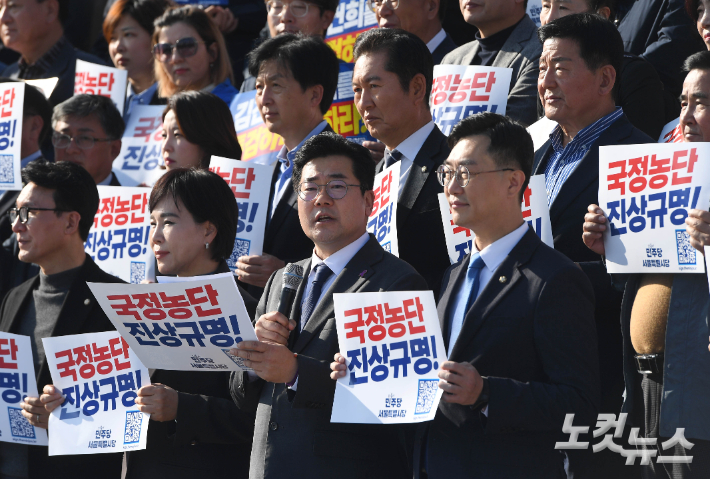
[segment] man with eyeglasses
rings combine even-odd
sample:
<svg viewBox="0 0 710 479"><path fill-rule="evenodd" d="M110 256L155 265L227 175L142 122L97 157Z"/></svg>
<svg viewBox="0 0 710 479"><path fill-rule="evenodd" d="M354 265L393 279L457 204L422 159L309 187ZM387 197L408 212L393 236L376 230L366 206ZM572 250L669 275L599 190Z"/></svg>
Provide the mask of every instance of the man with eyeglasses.
<svg viewBox="0 0 710 479"><path fill-rule="evenodd" d="M69 0L0 0L0 37L4 46L22 54L18 62L9 66L2 72L2 76L17 79L40 79L58 77L58 82L49 99L50 103L55 106L73 95L76 63L77 59L103 65L103 60L74 48L64 35L64 23L67 19L69 11Z"/></svg>
<svg viewBox="0 0 710 479"><path fill-rule="evenodd" d="M367 233L366 224L374 202L373 184L375 167L367 149L332 132L326 132L311 138L300 148L295 160L293 177L298 193L298 212L303 230L315 245L308 258L298 262L303 269L304 279L297 290L295 302L287 317L278 312L283 280L283 269L271 276L257 308L255 329L259 341L244 341L231 352L241 357L254 373L234 373L231 380L232 395L239 407L257 411L250 469L250 479L276 479L334 477L385 479L411 478L411 451L405 450L407 426L330 423L335 384L329 377L329 365L339 348L335 324L333 295L339 293L424 290L428 288L422 277L408 264L383 250L374 236Z"/></svg>
<svg viewBox="0 0 710 479"><path fill-rule="evenodd" d="M314 1L294 0L268 0L265 2L267 11L267 25L270 38L274 38L280 34L289 33L296 34L301 33L308 36L317 36L323 38L335 15L339 0L318 0ZM247 92L256 89L256 78L249 70L248 64L244 71L244 79L239 92Z"/></svg>
<svg viewBox="0 0 710 479"><path fill-rule="evenodd" d="M465 21L479 29L475 40L459 47L448 54L441 63L459 65L475 65L512 68L512 74L506 109L506 115L526 125L534 123L537 119L537 98L536 85L541 46L536 36L537 26L526 13L528 0L460 0L460 7Z"/></svg>
<svg viewBox="0 0 710 479"><path fill-rule="evenodd" d="M568 259L543 243L522 218L521 201L532 170L533 142L523 126L498 114L482 113L463 119L447 137L452 152L437 172L452 212L454 224L471 229L475 235L473 252L446 271L437 308L448 355L439 372L439 387L444 391L435 420L419 428L414 452L416 478L479 477L561 479L566 477L563 465L564 457L555 447L567 413L574 413L579 424L595 424L599 398L599 378L594 317L594 296L591 284L582 271ZM344 364L334 365L336 378L344 373Z"/></svg>
<svg viewBox="0 0 710 479"><path fill-rule="evenodd" d="M112 171L113 160L119 155L121 148L121 139L126 125L111 99L98 95L79 94L74 96L55 107L52 117L52 140L55 150L55 160L76 163L88 171L97 185L122 186Z"/></svg>
<svg viewBox="0 0 710 479"><path fill-rule="evenodd" d="M123 281L102 271L84 251L84 245L99 205L99 195L94 181L86 170L72 163L37 161L29 164L22 172L24 187L17 200L16 207L10 210L13 231L19 245L19 260L39 265L40 273L9 291L0 308L0 331L29 336L31 344L37 385L41 397L27 397L20 405L24 417L35 427L47 428L49 415L45 403L55 405L64 399L53 386L42 342L42 338L115 330L88 288L85 282L118 283ZM48 456L48 447L0 442L0 478L46 478L49 470L55 478L93 478L120 477L122 456L117 453L74 456Z"/></svg>
<svg viewBox="0 0 710 479"><path fill-rule="evenodd" d="M375 14L380 28L399 28L414 34L420 38L426 45L433 57L434 65L440 64L445 56L457 47L452 38L446 33L442 27L446 10L447 0L368 0L368 5Z"/></svg>

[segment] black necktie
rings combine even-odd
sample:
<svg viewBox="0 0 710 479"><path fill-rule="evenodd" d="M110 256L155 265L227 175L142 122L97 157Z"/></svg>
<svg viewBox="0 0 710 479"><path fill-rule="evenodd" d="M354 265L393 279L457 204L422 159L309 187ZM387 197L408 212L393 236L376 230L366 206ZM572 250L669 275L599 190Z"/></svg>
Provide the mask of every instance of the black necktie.
<svg viewBox="0 0 710 479"><path fill-rule="evenodd" d="M311 288L303 305L300 324L302 330L305 327L317 304L322 292L322 288L324 284L333 273L325 263L321 263L316 265L313 271L314 272L312 282Z"/></svg>
<svg viewBox="0 0 710 479"><path fill-rule="evenodd" d="M395 149L390 152L386 152L385 157L385 169L388 168L401 159L402 155L403 154Z"/></svg>

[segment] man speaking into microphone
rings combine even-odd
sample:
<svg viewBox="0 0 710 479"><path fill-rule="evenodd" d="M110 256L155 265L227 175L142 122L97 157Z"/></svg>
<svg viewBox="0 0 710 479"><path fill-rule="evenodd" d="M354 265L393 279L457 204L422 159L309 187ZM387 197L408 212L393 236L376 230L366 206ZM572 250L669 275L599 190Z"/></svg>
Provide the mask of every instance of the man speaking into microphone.
<svg viewBox="0 0 710 479"><path fill-rule="evenodd" d="M329 423L336 384L330 377L330 362L339 349L335 321L333 293L426 290L427 286L423 278L407 263L384 251L375 238L366 232L366 223L374 203L373 187L375 167L368 150L333 133L323 133L309 139L299 150L294 163L293 184L298 194L298 210L301 227L315 245L312 256L297 263L303 270L304 281L299 285L288 317L278 312L281 301L284 269L278 270L270 277L257 308L255 329L259 341L243 341L232 352L245 360L245 365L253 369L253 374L234 373L231 380L232 395L239 408L257 410L249 478L334 477L402 478L411 476L406 426L345 424Z"/></svg>

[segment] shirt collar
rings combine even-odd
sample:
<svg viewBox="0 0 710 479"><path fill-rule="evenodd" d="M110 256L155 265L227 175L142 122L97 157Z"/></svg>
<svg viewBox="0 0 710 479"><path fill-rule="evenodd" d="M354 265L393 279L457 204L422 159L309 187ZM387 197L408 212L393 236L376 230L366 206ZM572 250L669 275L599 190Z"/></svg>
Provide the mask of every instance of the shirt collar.
<svg viewBox="0 0 710 479"><path fill-rule="evenodd" d="M523 222L523 224L513 231L505 236L497 240L479 252L487 268L491 271L495 271L512 250L519 242L529 229L527 222ZM478 251L477 247L474 248Z"/></svg>
<svg viewBox="0 0 710 479"><path fill-rule="evenodd" d="M25 168L29 163L35 160L40 157L41 157L42 153L41 150L37 150L37 151L31 154L26 157L21 159L21 168Z"/></svg>
<svg viewBox="0 0 710 479"><path fill-rule="evenodd" d="M413 161L416 157L424 143L431 133L436 125L432 120L411 135L397 146L394 148L398 151L405 157Z"/></svg>
<svg viewBox="0 0 710 479"><path fill-rule="evenodd" d="M130 102L139 102L141 99L148 98L149 101L152 97L157 89L157 82L155 82L149 87L140 93L135 93L130 82L128 82L127 89L127 97Z"/></svg>
<svg viewBox="0 0 710 479"><path fill-rule="evenodd" d="M582 129L578 133L568 144L583 145L596 140L600 132L600 126L604 129L623 115L623 111L622 107L616 106L614 111L604 116ZM562 144L563 133L559 123L549 135L551 144L556 152L560 152L566 148Z"/></svg>
<svg viewBox="0 0 710 479"><path fill-rule="evenodd" d="M430 52L432 54L446 38L446 31L442 28L426 45Z"/></svg>
<svg viewBox="0 0 710 479"><path fill-rule="evenodd" d="M289 151L284 144L281 149L277 155L277 159L282 163L289 165L295 158L295 156L304 143L313 136L320 134L327 126L329 124L323 119L293 150Z"/></svg>
<svg viewBox="0 0 710 479"><path fill-rule="evenodd" d="M339 275L359 250L366 244L369 239L369 233L365 232L364 234L353 242L341 249L324 260L320 259L316 254L315 249L312 255L311 268L312 272L318 264L325 263L335 276Z"/></svg>

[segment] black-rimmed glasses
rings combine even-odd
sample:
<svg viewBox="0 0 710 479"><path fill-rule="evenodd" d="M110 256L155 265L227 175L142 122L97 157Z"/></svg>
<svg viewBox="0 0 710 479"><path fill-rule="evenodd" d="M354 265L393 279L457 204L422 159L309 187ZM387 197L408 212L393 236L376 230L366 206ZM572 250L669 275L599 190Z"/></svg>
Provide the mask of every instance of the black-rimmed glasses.
<svg viewBox="0 0 710 479"><path fill-rule="evenodd" d="M297 193L302 200L309 202L315 199L322 188L324 188L329 197L335 200L344 198L347 193L348 186L361 187L361 185L355 184L348 184L341 180L332 180L324 185L319 185L313 182L302 182L297 189Z"/></svg>
<svg viewBox="0 0 710 479"><path fill-rule="evenodd" d="M67 210L65 210L54 208L39 208L24 206L19 208L12 208L8 210L8 212L11 223L15 224L14 223L19 216L21 224L26 224L29 218L29 211L44 211L63 212Z"/></svg>
<svg viewBox="0 0 710 479"><path fill-rule="evenodd" d="M459 165L456 171L453 170L445 165L440 165L436 171L437 177L440 184L445 187L450 184L451 180L455 177L459 186L463 188L467 186L471 179L483 174L505 171L516 171L511 168L506 168L473 173L471 173L465 165Z"/></svg>

